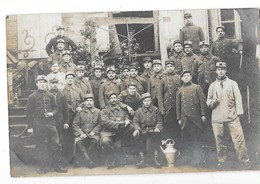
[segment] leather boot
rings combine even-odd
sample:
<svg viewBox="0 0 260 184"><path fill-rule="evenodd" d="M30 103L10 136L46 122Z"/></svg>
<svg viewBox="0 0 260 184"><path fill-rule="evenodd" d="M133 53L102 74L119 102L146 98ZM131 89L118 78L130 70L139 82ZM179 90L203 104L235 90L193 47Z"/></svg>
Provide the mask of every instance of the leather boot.
<svg viewBox="0 0 260 184"><path fill-rule="evenodd" d="M91 169L94 168L94 162L92 161L87 153L88 152L84 152L84 154L83 154L87 162L87 167Z"/></svg>
<svg viewBox="0 0 260 184"><path fill-rule="evenodd" d="M159 161L158 160L158 152L156 149L154 152L154 168L161 168L161 165Z"/></svg>
<svg viewBox="0 0 260 184"><path fill-rule="evenodd" d="M137 168L144 168L146 166L145 161L144 153L142 152L139 153L140 157L140 161L136 164Z"/></svg>

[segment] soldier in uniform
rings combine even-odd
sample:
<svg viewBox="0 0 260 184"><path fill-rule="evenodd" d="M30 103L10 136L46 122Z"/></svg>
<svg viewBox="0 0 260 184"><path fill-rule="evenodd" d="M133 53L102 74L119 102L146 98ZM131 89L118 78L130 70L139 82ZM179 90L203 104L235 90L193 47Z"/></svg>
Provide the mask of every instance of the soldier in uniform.
<svg viewBox="0 0 260 184"><path fill-rule="evenodd" d="M194 62L198 57L197 55L193 53L193 45L191 41L185 41L183 47L184 45L184 49L185 55L181 60L182 66L183 71L192 71L192 67Z"/></svg>
<svg viewBox="0 0 260 184"><path fill-rule="evenodd" d="M181 87L181 80L180 76L175 73L174 61L168 60L165 62L166 76L162 78L159 84L158 96L159 106L160 111L163 116L164 114L164 135L166 139L169 138L173 138L178 145L180 141L180 128L177 121L176 114L176 94L177 90Z"/></svg>
<svg viewBox="0 0 260 184"><path fill-rule="evenodd" d="M26 109L26 115L28 119L28 132L32 133L34 134L34 138L36 145L36 155L40 163L40 172L42 173L49 172L53 167L55 172L66 172L68 171L61 166L61 147L59 143L59 137L56 126L55 117L58 111L57 103L54 95L47 91L47 81L45 76L39 75L36 79L36 84L39 89L29 96Z"/></svg>
<svg viewBox="0 0 260 184"><path fill-rule="evenodd" d="M159 109L152 105L151 95L148 93L146 93L142 95L142 100L143 102L142 107L139 108L136 112L133 119L134 130L133 135L135 139L137 152L139 153L140 157L140 161L136 164L137 168L141 168L146 167L146 164L149 163L148 159L146 155L147 154L152 153L153 155L153 164L155 168L159 168L162 166L161 165L158 159L158 151L161 139L160 138L160 132L162 131L163 125L163 119L160 113Z"/></svg>
<svg viewBox="0 0 260 184"><path fill-rule="evenodd" d="M81 89L75 86L74 84L74 80L75 74L71 72L67 72L65 76L66 81L66 85L63 90L63 92L66 98L69 110L68 117L69 121L67 122L70 124L64 124L64 142L66 142L63 149L65 151L63 151L65 155L67 158L68 162L71 162L73 160L74 152L74 136L72 130L72 124L75 114L83 108L79 107L82 102L83 102L84 98L84 94Z"/></svg>
<svg viewBox="0 0 260 184"><path fill-rule="evenodd" d="M51 70L52 72L46 76L46 78L49 84L48 88L49 87L50 90L50 79L56 78L57 80L58 78L58 88L59 90L63 90L63 89L65 86L65 73L60 72L59 70L59 66L58 61L54 60L53 60L51 64Z"/></svg>
<svg viewBox="0 0 260 184"><path fill-rule="evenodd" d="M153 60L153 71L154 71L152 76L151 76L149 81L148 82L148 91L151 95L152 100L152 104L157 107L158 107L158 97L159 84L162 78L165 76L162 69L162 64L161 60L160 60L156 59L158 60Z"/></svg>
<svg viewBox="0 0 260 184"><path fill-rule="evenodd" d="M75 51L77 48L76 44L69 38L65 36L65 28L62 26L58 26L56 29L58 33L58 35L50 40L48 44L46 46L46 51L48 55L50 55L56 51L57 49L57 44L56 46L57 40L62 39L64 40L65 44L65 50L69 50L69 49L73 51Z"/></svg>
<svg viewBox="0 0 260 184"><path fill-rule="evenodd" d="M91 81L90 79L90 84L93 92L94 98L94 103L96 108L100 109L99 98L99 91L101 84L105 82L105 80L102 76L102 72L103 70L102 66L98 65L97 64L94 68L93 73L94 73L94 77Z"/></svg>
<svg viewBox="0 0 260 184"><path fill-rule="evenodd" d="M123 64L122 71L120 79L120 82L121 84L125 82L125 81L129 76L130 66L125 64L124 66Z"/></svg>
<svg viewBox="0 0 260 184"><path fill-rule="evenodd" d="M185 55L184 51L183 53L183 49L182 42L179 40L175 40L173 44L173 50L174 50L173 54L168 58L174 61L175 69L176 74L180 75L181 74L183 69L182 67L182 63L181 61L182 59Z"/></svg>
<svg viewBox="0 0 260 184"><path fill-rule="evenodd" d="M108 169L116 167L116 161L120 161L120 158L123 154L122 151L121 147L117 146L117 142L119 141L124 142L129 141L127 142L131 142L132 132L133 134L133 127L131 123L130 125L130 120L127 111L122 108L118 103L117 94L116 92L110 91L107 95L107 99L109 100L109 104L103 109L101 113L102 125L103 129L100 134L101 138L101 145L104 150L106 157L106 164ZM117 157L120 153L122 155L118 157Z"/></svg>
<svg viewBox="0 0 260 184"><path fill-rule="evenodd" d="M58 64L60 64L62 60L62 53L65 49L65 41L63 39L59 39L56 41L56 45L57 49L54 53L50 54L49 58L47 59L50 61L58 61Z"/></svg>
<svg viewBox="0 0 260 184"><path fill-rule="evenodd" d="M201 55L194 61L192 69L192 75L194 79L197 79L197 83L200 85L203 90L205 95L207 95L209 85L215 80L215 64L220 61L218 57L212 55L209 51L209 43L205 41L201 41L203 42L200 42L200 47Z"/></svg>
<svg viewBox="0 0 260 184"><path fill-rule="evenodd" d="M146 92L147 92L147 81L141 77L139 76L138 75L138 66L135 64L131 64L130 67L130 75L121 85L121 90L126 90L128 85L133 82L134 83L135 83L137 87L137 91L140 95Z"/></svg>
<svg viewBox="0 0 260 184"><path fill-rule="evenodd" d="M74 79L74 85L81 89L82 90L84 94L89 94L89 93L93 94L93 93L90 83L87 79L84 78L85 71L85 67L82 65L77 65L76 68L76 77Z"/></svg>
<svg viewBox="0 0 260 184"><path fill-rule="evenodd" d="M91 94L85 94L84 99L84 106L82 110L83 111L78 112L75 117L73 121L72 127L75 138L75 140L76 150L80 152L82 154L83 158L83 162L85 161L86 166L92 169L95 165L95 161L97 157L98 151L98 146L100 138L100 132L102 128L101 125L101 111L98 109L94 107L94 96ZM78 159L79 162L82 162L82 159Z"/></svg>
<svg viewBox="0 0 260 184"><path fill-rule="evenodd" d="M191 79L192 79L190 71L183 71L181 78L183 82L183 86L177 91L176 100L176 106L177 118L180 126L183 133L183 143L182 143L185 147L183 150L183 156L187 162L194 166L201 166L203 159L203 153L202 149L203 137L204 124L206 121L206 113L207 107L206 102L206 98L200 86L192 83Z"/></svg>
<svg viewBox="0 0 260 184"><path fill-rule="evenodd" d="M218 34L218 39L214 42L213 43L211 47L211 53L216 56L219 57L222 62L226 62L227 63L228 71L227 71L230 78L234 80L239 78L238 77L236 74L240 73L239 72L239 62L236 60L239 58L235 57L235 54L240 53L238 54L242 55L242 45L238 45L238 43L232 40L225 37L225 27L220 25L216 28L217 36Z"/></svg>
<svg viewBox="0 0 260 184"><path fill-rule="evenodd" d="M240 117L243 113L243 106L242 99L237 83L226 76L227 68L226 63L222 62L217 62L216 67L217 79L211 84L209 88L207 100L207 104L212 110L212 125L216 143L218 164L217 165L217 169L225 169L227 165L228 148L225 142L225 130L224 132L225 126L229 132L231 136L238 159L242 165L244 169L251 169L251 163L247 151L247 147L245 141L242 127L240 121Z"/></svg>
<svg viewBox="0 0 260 184"><path fill-rule="evenodd" d="M67 72L71 72L75 73L76 71L76 66L73 62L71 56L71 52L69 50L65 50L62 54L62 62L59 64L60 72L67 73Z"/></svg>
<svg viewBox="0 0 260 184"><path fill-rule="evenodd" d="M105 108L108 103L107 94L112 91L113 91L118 95L120 94L121 90L120 91L120 86L116 80L116 76L115 69L114 67L108 67L106 71L108 79L103 83L101 85L99 91L99 104L101 109Z"/></svg>
<svg viewBox="0 0 260 184"><path fill-rule="evenodd" d="M198 26L193 24L193 21L191 13L185 13L184 15L184 19L185 25L180 31L180 39L182 42L183 43L186 41L191 41L193 44L193 52L198 55L199 54L200 54L199 42L204 41L205 39L204 34L202 28Z"/></svg>
<svg viewBox="0 0 260 184"><path fill-rule="evenodd" d="M143 78L147 81L149 80L153 73L152 62L151 57L144 57L142 60L144 68L144 70L142 74L141 75L142 79Z"/></svg>

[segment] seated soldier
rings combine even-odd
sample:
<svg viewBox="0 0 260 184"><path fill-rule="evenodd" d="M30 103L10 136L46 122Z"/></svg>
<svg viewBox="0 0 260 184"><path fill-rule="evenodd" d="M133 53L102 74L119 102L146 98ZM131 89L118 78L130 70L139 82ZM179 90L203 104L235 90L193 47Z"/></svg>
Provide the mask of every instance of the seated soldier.
<svg viewBox="0 0 260 184"><path fill-rule="evenodd" d="M94 163L98 152L98 143L100 138L99 136L101 129L100 120L101 122L101 114L100 110L94 107L94 98L92 94L86 94L84 98L84 106L82 110L83 111L78 112L75 117L73 123L72 127L74 135L75 135L75 142L76 148L82 155L87 167L92 168L96 165Z"/></svg>
<svg viewBox="0 0 260 184"><path fill-rule="evenodd" d="M107 99L109 100L109 104L101 112L102 125L103 129L100 135L101 137L101 145L104 150L106 156L106 164L108 169L114 168L118 164L120 164L120 158L116 156L118 156L118 155L122 156L122 149L116 143L119 141L124 142L128 141L130 144L131 140L131 135L133 132L133 127L130 123L130 119L129 118L126 110L119 105L116 92L111 92L107 94ZM119 161L119 163L115 163L117 162L115 161Z"/></svg>
<svg viewBox="0 0 260 184"><path fill-rule="evenodd" d="M162 117L158 108L152 105L152 101L150 93L146 93L142 95L143 104L141 108L140 108L136 111L133 119L133 123L135 131L133 133L134 138L135 136L136 148L139 153L140 157L140 161L136 164L137 168L141 168L146 167L147 163L148 163L146 158L145 155L149 152L153 152L153 156L154 166L155 168L159 168L162 166L161 165L158 160L158 147L160 144L160 133L162 129L163 121Z"/></svg>

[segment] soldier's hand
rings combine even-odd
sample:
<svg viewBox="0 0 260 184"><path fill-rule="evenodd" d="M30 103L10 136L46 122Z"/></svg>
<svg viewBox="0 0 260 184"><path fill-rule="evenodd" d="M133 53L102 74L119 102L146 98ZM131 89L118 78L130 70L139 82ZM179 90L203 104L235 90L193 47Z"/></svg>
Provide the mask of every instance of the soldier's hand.
<svg viewBox="0 0 260 184"><path fill-rule="evenodd" d="M44 117L52 117L53 115L53 113L51 112L47 112L43 114L46 116Z"/></svg>
<svg viewBox="0 0 260 184"><path fill-rule="evenodd" d="M134 110L129 106L127 106L127 109L129 113Z"/></svg>
<svg viewBox="0 0 260 184"><path fill-rule="evenodd" d="M160 132L160 131L157 127L156 129L155 127L154 132Z"/></svg>
<svg viewBox="0 0 260 184"><path fill-rule="evenodd" d="M139 130L135 130L133 133L133 136L137 136L141 133L140 132Z"/></svg>
<svg viewBox="0 0 260 184"><path fill-rule="evenodd" d="M81 134L80 137L82 139L84 139L88 136L85 134Z"/></svg>
<svg viewBox="0 0 260 184"><path fill-rule="evenodd" d="M181 120L178 120L178 124L181 125Z"/></svg>
<svg viewBox="0 0 260 184"><path fill-rule="evenodd" d="M87 135L91 137L95 135L95 133L96 132L92 131Z"/></svg>
<svg viewBox="0 0 260 184"><path fill-rule="evenodd" d="M68 124L64 124L63 128L66 129L70 128L69 127L69 125Z"/></svg>
<svg viewBox="0 0 260 184"><path fill-rule="evenodd" d="M125 127L126 127L130 124L130 120L126 119L128 120L125 120Z"/></svg>
<svg viewBox="0 0 260 184"><path fill-rule="evenodd" d="M207 122L206 121L206 117L204 116L201 117L203 123Z"/></svg>
<svg viewBox="0 0 260 184"><path fill-rule="evenodd" d="M28 129L27 130L28 133L33 133L33 128L30 128Z"/></svg>
<svg viewBox="0 0 260 184"><path fill-rule="evenodd" d="M210 108L213 109L217 107L219 103L219 100L217 99L210 104Z"/></svg>
<svg viewBox="0 0 260 184"><path fill-rule="evenodd" d="M82 111L82 107L77 107L76 110L77 112L81 112Z"/></svg>
<svg viewBox="0 0 260 184"><path fill-rule="evenodd" d="M167 114L166 113L165 110L162 110L161 113L163 115Z"/></svg>

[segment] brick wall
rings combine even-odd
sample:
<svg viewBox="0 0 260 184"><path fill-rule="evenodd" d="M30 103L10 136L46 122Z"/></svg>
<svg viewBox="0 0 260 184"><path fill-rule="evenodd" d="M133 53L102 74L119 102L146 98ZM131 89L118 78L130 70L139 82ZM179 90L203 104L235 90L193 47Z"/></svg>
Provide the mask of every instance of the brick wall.
<svg viewBox="0 0 260 184"><path fill-rule="evenodd" d="M17 16L15 15L10 15L6 17L6 37L7 45L7 49L12 52L13 55L15 52L15 57L18 49L17 32Z"/></svg>

